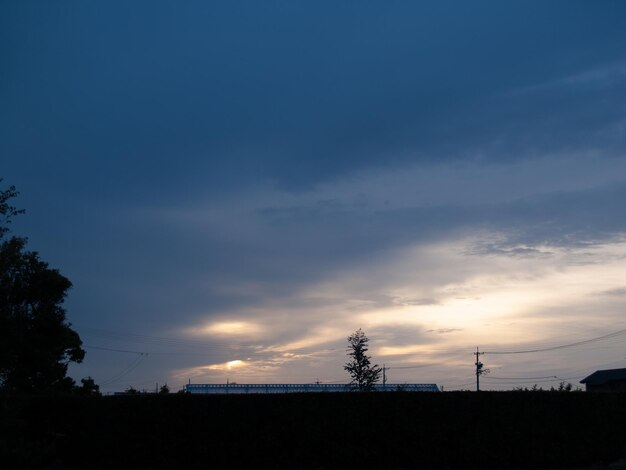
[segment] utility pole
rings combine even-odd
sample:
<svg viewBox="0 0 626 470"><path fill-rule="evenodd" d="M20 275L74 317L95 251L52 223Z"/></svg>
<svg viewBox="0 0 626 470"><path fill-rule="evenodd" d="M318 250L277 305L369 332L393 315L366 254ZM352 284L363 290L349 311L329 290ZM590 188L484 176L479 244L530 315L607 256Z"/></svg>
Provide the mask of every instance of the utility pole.
<svg viewBox="0 0 626 470"><path fill-rule="evenodd" d="M386 383L386 367L384 363L383 365L382 371L383 373L383 387L385 387Z"/></svg>
<svg viewBox="0 0 626 470"><path fill-rule="evenodd" d="M476 363L475 361L476 370L475 375L476 373L476 391L479 392L480 390L480 375L486 371L484 370L483 369L483 363L479 361L479 356L484 354L484 352L479 352L479 348L477 347L475 353L472 354L476 356Z"/></svg>

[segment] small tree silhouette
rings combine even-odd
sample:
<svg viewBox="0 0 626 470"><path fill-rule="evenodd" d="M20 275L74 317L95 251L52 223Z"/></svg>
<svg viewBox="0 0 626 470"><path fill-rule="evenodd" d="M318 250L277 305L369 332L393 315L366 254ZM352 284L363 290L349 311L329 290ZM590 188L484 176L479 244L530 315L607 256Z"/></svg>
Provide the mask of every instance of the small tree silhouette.
<svg viewBox="0 0 626 470"><path fill-rule="evenodd" d="M100 392L99 387L91 376L81 379L81 387L75 387L75 391L78 395L91 396L101 396Z"/></svg>
<svg viewBox="0 0 626 470"><path fill-rule="evenodd" d="M363 391L372 391L375 383L379 380L382 370L377 364L371 365L370 357L365 354L368 350L367 344L369 340L361 329L359 329L347 338L349 345L347 353L352 359L344 366L344 370L348 371L352 379L350 384L354 390Z"/></svg>

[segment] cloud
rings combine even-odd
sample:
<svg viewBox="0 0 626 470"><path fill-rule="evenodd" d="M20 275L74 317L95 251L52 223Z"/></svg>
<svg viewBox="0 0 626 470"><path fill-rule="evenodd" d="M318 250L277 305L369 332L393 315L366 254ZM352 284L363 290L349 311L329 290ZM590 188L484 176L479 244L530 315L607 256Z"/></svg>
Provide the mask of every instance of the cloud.
<svg viewBox="0 0 626 470"><path fill-rule="evenodd" d="M75 283L68 307L73 323L177 340L138 344L169 353L144 364L154 374L160 365L182 380L189 375L222 381L226 372L254 380L282 377L338 379L346 336L359 327L368 328L373 348L398 364L433 362L460 372L468 359L459 347L496 341L513 345L524 336L538 341L566 330L574 336L597 327L589 312L600 311L602 320L618 323L625 227L622 204L626 197L626 158L623 7L570 9L564 22L562 5L541 5L541 15L525 7L487 4L366 5L357 12L348 6L272 5L191 2L190 8L172 9L157 1L147 9L140 2L129 8L121 23L116 8L78 4L65 16L49 6L34 14L20 5L2 6L6 48L0 117L0 154L7 155L5 181L17 185L29 214L15 224L16 232L30 236L31 244ZM130 335L103 341L133 343ZM231 361L243 361L244 367L226 367ZM563 327L565 317L579 323Z"/></svg>
<svg viewBox="0 0 626 470"><path fill-rule="evenodd" d="M126 11L128 22L118 22L114 35L107 26L120 17L115 7L75 6L72 15L62 16L52 6L34 15L20 7L6 7L7 53L2 56L4 69L12 71L5 78L1 153L14 156L15 175L28 171L30 180L43 185L53 167L63 182L57 190L69 198L79 190L92 203L104 194L120 203L131 197L146 201L193 198L199 188L220 194L245 188L261 179L273 181L279 188L300 191L365 170L388 170L416 162L422 165L466 161L511 162L564 150L587 152L610 149L623 152L623 26L620 13L605 17L606 9L583 8L565 23L560 5L541 6L541 18L523 8L490 6L490 20L478 9L456 2L453 8L430 5L368 6L355 13L351 7L333 5L333 15L322 6L231 6L193 2L189 10L175 11L158 2L148 10L139 4ZM40 69L48 68L55 78L41 76ZM18 31L31 31L26 43ZM581 24L589 33L581 39ZM99 174L101 178L78 177Z"/></svg>
<svg viewBox="0 0 626 470"><path fill-rule="evenodd" d="M261 347L251 352L248 360L250 375L239 372L241 378L257 379L283 373L296 364L301 373L314 376L322 365L331 371L330 377L340 377L346 334L361 326L371 339L372 352L379 362L384 358L397 367L423 362L437 364L444 369L459 367L459 344L467 344L466 355L475 341L494 350L526 345L531 337L533 341L564 340L563 332L585 338L596 333L579 329L592 314L598 324L620 325L621 311L613 306L600 315L594 311L599 306L594 300L597 287L615 282L626 268L622 255L626 252L623 243L610 243L593 247L554 249L553 257L512 257L505 254L494 254L488 258L465 249L474 243L473 239L422 246L408 251L400 250L385 262L378 260L341 272L321 284L313 284L282 301L281 312L275 299L259 306L250 316L261 324L274 325L281 315L289 316L290 321L274 331L269 330L256 340ZM437 304L411 305L393 301L405 291L423 290L438 298ZM594 258L598 263L585 264L576 262L579 256ZM391 299L385 304L368 301L372 296ZM426 269L436 259L437 271Z"/></svg>
<svg viewBox="0 0 626 470"><path fill-rule="evenodd" d="M456 328L439 328L441 329L432 330L434 329L428 330L426 331L428 332L441 334L445 334L452 333L458 331L462 331L462 329Z"/></svg>
<svg viewBox="0 0 626 470"><path fill-rule="evenodd" d="M297 194L261 184L239 194L224 194L218 203L209 197L190 205L131 207L116 220L117 228L129 240L121 251L123 264L101 270L102 282L126 297L149 287L167 295L166 302L159 296L138 299L147 319L160 312L165 322L175 323L184 317L198 328L218 322L245 322L254 326L259 305L275 305L278 324L301 311L310 311L313 320L338 306L351 301L353 310L440 303L440 292L397 290L392 293L379 291L375 280L370 280L367 271L419 246L437 246L437 242L470 238L473 242L463 247L470 255L555 260L559 249L591 247L618 239L624 231L619 201L624 200L624 160L591 156L563 156L497 165L481 164L426 166L413 165L388 172L368 171ZM331 282L342 273L350 273L350 284L370 291L366 298L353 298ZM440 258L428 257L416 260L416 267L430 273L433 282L455 275L439 271ZM120 246L115 239L103 240L99 247L103 258L113 260ZM404 266L384 273L392 281L415 272L410 266ZM580 250L574 260L578 263L598 262ZM91 247L77 245L78 253L93 258ZM111 270L126 272L126 279L110 278ZM169 317L167 311L179 311L183 317ZM289 302L299 299L295 309ZM462 266L453 270L463 273Z"/></svg>
<svg viewBox="0 0 626 470"><path fill-rule="evenodd" d="M626 288L622 287L617 288L603 291L598 293L598 295L602 295L620 297L626 296Z"/></svg>
<svg viewBox="0 0 626 470"><path fill-rule="evenodd" d="M70 311L98 300L108 321L135 331L165 336L180 335L189 345L156 349L169 354L159 367L172 370L171 382L235 380L239 382L344 380L345 338L360 326L370 337L374 359L392 366L435 365L418 369L396 369L393 380L450 381L456 374L462 379L471 348L489 346L494 350L553 340L566 334L579 340L604 332L599 324L621 324L618 296L596 294L621 288L624 230L619 201L624 200L624 160L610 157L562 155L507 163L410 165L388 171L368 170L294 194L263 181L238 194L225 192L217 202L209 193L190 204L136 204L110 219L112 239L101 238L97 257L89 244L75 246L77 261L82 255L101 268L80 276L82 298L74 299ZM204 336L215 349L204 349L193 342ZM224 363L245 360L246 367L226 369ZM570 368L566 360L556 358L552 367ZM497 367L518 367L517 363L502 359ZM126 244L117 243L116 234L124 234ZM131 319L125 313L130 305L135 312ZM93 287L85 292L85 279Z"/></svg>
<svg viewBox="0 0 626 470"><path fill-rule="evenodd" d="M197 328L192 328L186 331L191 335L196 336L218 336L233 337L242 336L251 339L263 332L263 327L255 323L243 321L225 321L221 322L212 322L204 326Z"/></svg>

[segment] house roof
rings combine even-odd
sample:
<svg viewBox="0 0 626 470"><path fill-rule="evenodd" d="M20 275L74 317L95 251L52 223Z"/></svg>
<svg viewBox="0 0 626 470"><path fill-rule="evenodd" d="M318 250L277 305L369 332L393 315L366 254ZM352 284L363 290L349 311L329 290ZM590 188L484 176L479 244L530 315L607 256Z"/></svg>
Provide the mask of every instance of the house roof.
<svg viewBox="0 0 626 470"><path fill-rule="evenodd" d="M613 380L626 380L626 368L619 369L599 370L585 378L580 381L580 383L588 384L593 385L601 385Z"/></svg>

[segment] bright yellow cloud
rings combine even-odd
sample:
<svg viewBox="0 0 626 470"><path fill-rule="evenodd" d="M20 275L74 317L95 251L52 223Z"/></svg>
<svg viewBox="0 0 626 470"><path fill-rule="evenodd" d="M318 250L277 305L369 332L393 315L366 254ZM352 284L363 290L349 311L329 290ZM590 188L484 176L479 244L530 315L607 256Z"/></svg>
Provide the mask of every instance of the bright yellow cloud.
<svg viewBox="0 0 626 470"><path fill-rule="evenodd" d="M264 331L264 327L260 324L247 321L223 321L221 322L213 322L202 326L189 328L185 331L191 335L235 336L240 336L257 337Z"/></svg>

